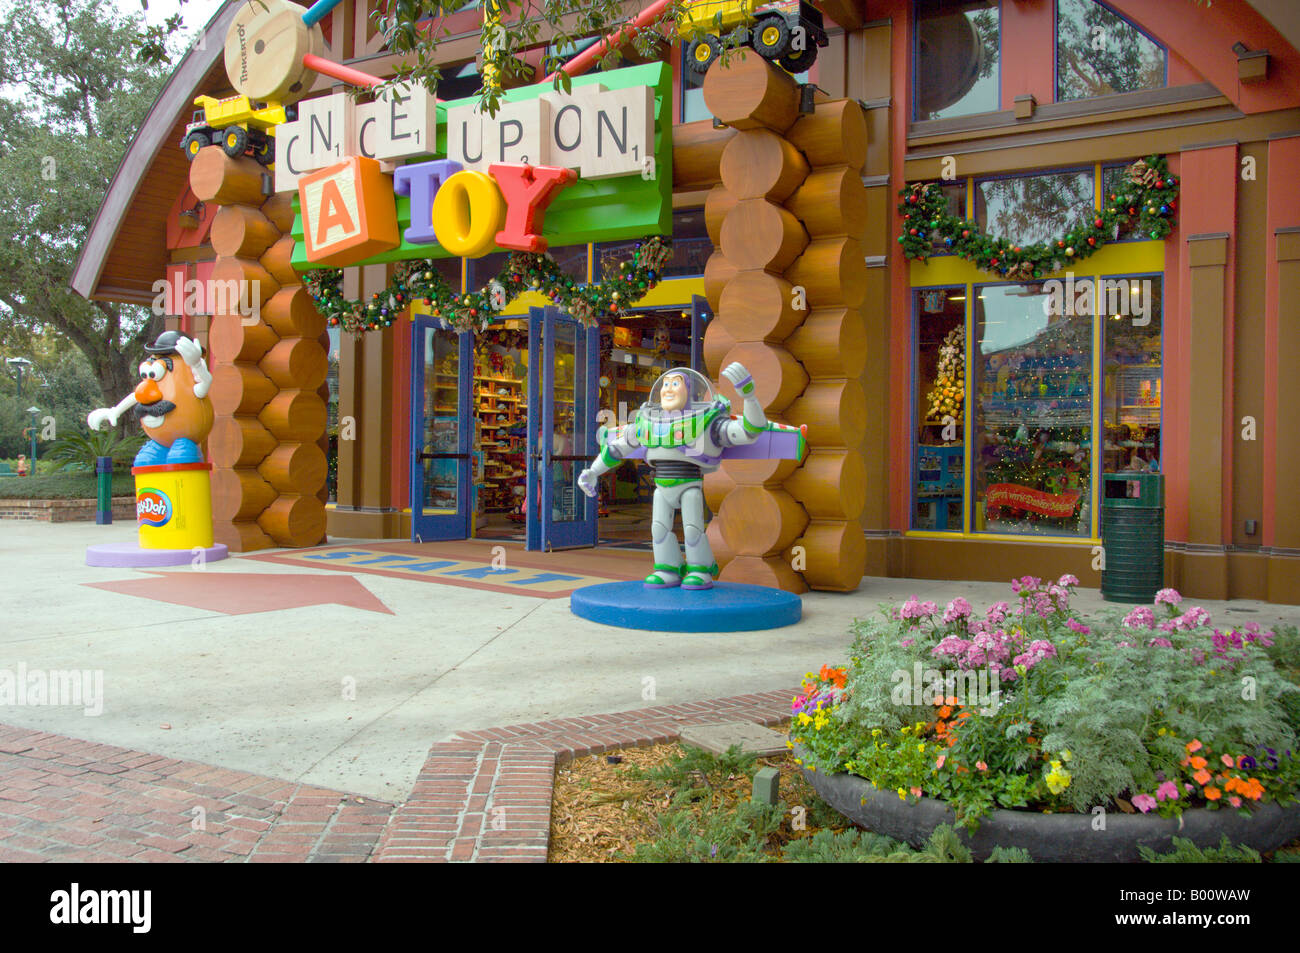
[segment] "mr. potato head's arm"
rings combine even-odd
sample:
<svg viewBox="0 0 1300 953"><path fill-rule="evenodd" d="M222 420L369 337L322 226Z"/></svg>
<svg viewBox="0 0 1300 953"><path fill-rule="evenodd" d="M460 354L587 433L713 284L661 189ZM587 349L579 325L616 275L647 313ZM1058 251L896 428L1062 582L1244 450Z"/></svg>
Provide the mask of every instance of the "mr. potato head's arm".
<svg viewBox="0 0 1300 953"><path fill-rule="evenodd" d="M116 426L121 415L138 403L133 392L125 397L115 406L111 408L99 408L92 411L87 418L87 423L92 431L103 430L105 422L111 426Z"/></svg>
<svg viewBox="0 0 1300 953"><path fill-rule="evenodd" d="M193 392L196 397L201 399L207 396L213 379L204 359L201 346L195 341L186 337L180 337L175 345L176 351L190 368L195 381Z"/></svg>

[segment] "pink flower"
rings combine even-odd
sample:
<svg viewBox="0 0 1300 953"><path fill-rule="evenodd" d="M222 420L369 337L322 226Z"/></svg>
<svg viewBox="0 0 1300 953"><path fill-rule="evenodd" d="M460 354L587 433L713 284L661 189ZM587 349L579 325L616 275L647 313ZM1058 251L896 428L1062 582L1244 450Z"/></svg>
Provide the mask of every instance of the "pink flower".
<svg viewBox="0 0 1300 953"><path fill-rule="evenodd" d="M946 754L941 754L938 758L936 762L936 769L942 769L946 760Z"/></svg>
<svg viewBox="0 0 1300 953"><path fill-rule="evenodd" d="M1148 644L1151 647L1163 647L1170 648L1172 647L1172 643L1168 638L1159 637L1151 640Z"/></svg>
<svg viewBox="0 0 1300 953"><path fill-rule="evenodd" d="M1074 586L1078 586L1079 582L1078 578L1071 574L1063 574L1058 581L1058 585L1062 587Z"/></svg>
<svg viewBox="0 0 1300 953"><path fill-rule="evenodd" d="M914 786L909 789L913 795L919 797L922 795L922 790L920 787Z"/></svg>
<svg viewBox="0 0 1300 953"><path fill-rule="evenodd" d="M1149 629L1155 627L1154 616L1151 608L1147 606L1138 606L1129 612L1122 621L1122 625L1127 628L1135 628L1141 626Z"/></svg>
<svg viewBox="0 0 1300 953"><path fill-rule="evenodd" d="M1197 606L1186 611L1179 619L1180 627L1190 629L1210 624L1211 620L1211 616L1204 608Z"/></svg>
<svg viewBox="0 0 1300 953"><path fill-rule="evenodd" d="M1171 781L1164 781L1156 790L1155 795L1158 800L1177 800L1180 796L1175 782Z"/></svg>
<svg viewBox="0 0 1300 953"><path fill-rule="evenodd" d="M1141 794L1132 798L1132 804L1143 813L1148 812L1157 805L1157 799L1147 794Z"/></svg>
<svg viewBox="0 0 1300 953"><path fill-rule="evenodd" d="M1166 604L1172 606L1179 604L1182 600L1181 595L1175 590L1171 588L1164 588L1157 592L1154 600L1156 604Z"/></svg>
<svg viewBox="0 0 1300 953"><path fill-rule="evenodd" d="M944 623L949 623L970 617L974 611L968 601L963 598L959 597L950 602L947 607L942 618Z"/></svg>
<svg viewBox="0 0 1300 953"><path fill-rule="evenodd" d="M911 646L915 643L915 639L909 638L900 641L900 647L906 648Z"/></svg>
<svg viewBox="0 0 1300 953"><path fill-rule="evenodd" d="M1078 622L1072 618L1067 620L1066 624L1068 628L1077 633L1083 635L1088 635L1091 631L1089 627Z"/></svg>
<svg viewBox="0 0 1300 953"><path fill-rule="evenodd" d="M1226 753L1221 756L1221 762L1226 766L1230 768L1234 767L1234 761L1232 757Z"/></svg>
<svg viewBox="0 0 1300 953"><path fill-rule="evenodd" d="M1229 797L1229 802L1233 808L1240 808L1242 805L1242 801L1240 797L1234 795Z"/></svg>
<svg viewBox="0 0 1300 953"><path fill-rule="evenodd" d="M987 771L987 764L981 760L976 762L976 766L979 771L983 772Z"/></svg>

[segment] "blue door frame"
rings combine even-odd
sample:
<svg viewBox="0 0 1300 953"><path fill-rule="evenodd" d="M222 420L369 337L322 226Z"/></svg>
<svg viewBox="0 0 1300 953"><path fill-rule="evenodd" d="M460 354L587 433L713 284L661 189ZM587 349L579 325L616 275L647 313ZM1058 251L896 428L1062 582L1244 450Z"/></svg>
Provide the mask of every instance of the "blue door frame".
<svg viewBox="0 0 1300 953"><path fill-rule="evenodd" d="M526 529L526 549L545 551L563 548L589 547L597 544L597 501L584 495L576 486L576 475L594 458L597 451L596 429L599 365L599 329L585 328L555 307L529 309L529 343L527 479L528 497ZM573 381L560 384L564 397L556 392L556 340L561 330L574 341ZM567 402L570 393L574 409L572 420L557 434L555 412L557 400Z"/></svg>
<svg viewBox="0 0 1300 953"><path fill-rule="evenodd" d="M471 441L475 423L472 406L473 388L473 340L471 334L453 332L445 322L427 315L417 315L412 318L411 375L411 453L410 476L412 541L422 542L469 538L475 488L472 478ZM426 370L432 355L428 352L433 342L430 333L443 336L458 349L454 415L447 404L440 414L436 400L426 400ZM439 472L455 474L447 484L456 486L456 506L453 512L426 512L426 473ZM430 428L452 420L456 421L456 440L449 446L427 441ZM436 382L438 373L436 366L431 369Z"/></svg>

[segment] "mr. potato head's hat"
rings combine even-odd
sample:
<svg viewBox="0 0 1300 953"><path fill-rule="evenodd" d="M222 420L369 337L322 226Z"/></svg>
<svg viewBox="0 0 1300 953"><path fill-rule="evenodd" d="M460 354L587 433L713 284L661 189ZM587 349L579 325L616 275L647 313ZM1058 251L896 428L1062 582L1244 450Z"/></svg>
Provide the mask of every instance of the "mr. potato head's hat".
<svg viewBox="0 0 1300 953"><path fill-rule="evenodd" d="M161 333L152 345L145 345L144 350L152 354L163 355L177 354L177 342L186 336L175 330L169 330Z"/></svg>

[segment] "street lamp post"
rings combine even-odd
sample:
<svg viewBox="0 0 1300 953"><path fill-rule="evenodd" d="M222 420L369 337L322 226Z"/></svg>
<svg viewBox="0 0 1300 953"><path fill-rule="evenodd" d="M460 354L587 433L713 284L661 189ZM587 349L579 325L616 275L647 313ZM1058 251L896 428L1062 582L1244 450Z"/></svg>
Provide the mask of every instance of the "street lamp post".
<svg viewBox="0 0 1300 953"><path fill-rule="evenodd" d="M34 406L27 408L27 412L31 414L32 419L31 434L31 453L29 474L34 477L36 473L37 445L37 432L40 409Z"/></svg>
<svg viewBox="0 0 1300 953"><path fill-rule="evenodd" d="M17 357L6 360L8 364L15 369L17 380L17 396L21 399L22 391L22 383L24 370L31 367L32 362L26 358Z"/></svg>

